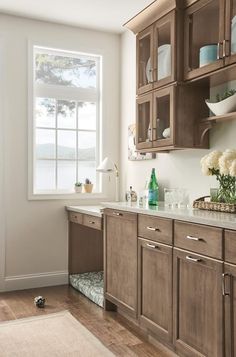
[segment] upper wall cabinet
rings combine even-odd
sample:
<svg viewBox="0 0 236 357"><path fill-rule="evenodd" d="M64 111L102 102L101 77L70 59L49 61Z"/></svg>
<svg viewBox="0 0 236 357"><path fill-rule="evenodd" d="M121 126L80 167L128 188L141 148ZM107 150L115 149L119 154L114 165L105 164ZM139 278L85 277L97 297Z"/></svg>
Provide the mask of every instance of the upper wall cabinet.
<svg viewBox="0 0 236 357"><path fill-rule="evenodd" d="M136 50L137 58L137 95L142 94L155 88L157 88L172 82L176 79L176 47L177 43L176 26L176 13L173 9L173 11L154 23L154 24L142 31L137 36L137 52Z"/></svg>
<svg viewBox="0 0 236 357"><path fill-rule="evenodd" d="M198 0L185 9L184 20L184 79L187 80L200 77L209 73L209 74L225 66L236 63L236 0Z"/></svg>
<svg viewBox="0 0 236 357"><path fill-rule="evenodd" d="M185 10L185 18L184 22L185 30L184 44L185 48L184 69L184 75L185 79L191 79L212 71L224 66L223 55L224 25L224 1L220 0L200 0Z"/></svg>
<svg viewBox="0 0 236 357"><path fill-rule="evenodd" d="M136 34L136 76L137 80L136 91L138 96L154 89L156 89L171 83L179 79L182 72L180 66L181 62L178 57L181 52L183 29L181 28L183 21L181 21L183 12L179 10L179 4L183 2L180 0L159 0L154 2L140 13L124 25Z"/></svg>
<svg viewBox="0 0 236 357"><path fill-rule="evenodd" d="M224 53L225 57L225 61L227 65L229 64L236 63L236 0L227 0L226 2L226 6L225 19L226 17L225 26L225 38L223 44Z"/></svg>

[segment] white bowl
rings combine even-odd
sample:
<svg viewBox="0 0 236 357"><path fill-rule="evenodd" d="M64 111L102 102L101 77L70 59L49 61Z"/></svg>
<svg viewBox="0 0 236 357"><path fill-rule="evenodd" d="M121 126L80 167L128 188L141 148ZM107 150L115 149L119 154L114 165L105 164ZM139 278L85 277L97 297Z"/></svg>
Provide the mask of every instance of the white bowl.
<svg viewBox="0 0 236 357"><path fill-rule="evenodd" d="M206 100L205 101L210 110L216 115L222 115L233 112L236 110L236 92L235 94L219 102L213 103L211 103L208 99Z"/></svg>

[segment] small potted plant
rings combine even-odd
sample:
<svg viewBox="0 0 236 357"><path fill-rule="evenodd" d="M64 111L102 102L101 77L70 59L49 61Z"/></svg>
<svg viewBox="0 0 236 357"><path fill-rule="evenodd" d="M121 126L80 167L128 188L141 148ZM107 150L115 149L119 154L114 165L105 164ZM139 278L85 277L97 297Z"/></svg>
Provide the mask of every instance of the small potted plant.
<svg viewBox="0 0 236 357"><path fill-rule="evenodd" d="M93 189L93 185L91 181L87 178L86 177L84 185L84 189L86 193L91 193Z"/></svg>
<svg viewBox="0 0 236 357"><path fill-rule="evenodd" d="M76 182L74 186L75 192L77 193L81 193L82 191L82 183L80 182Z"/></svg>

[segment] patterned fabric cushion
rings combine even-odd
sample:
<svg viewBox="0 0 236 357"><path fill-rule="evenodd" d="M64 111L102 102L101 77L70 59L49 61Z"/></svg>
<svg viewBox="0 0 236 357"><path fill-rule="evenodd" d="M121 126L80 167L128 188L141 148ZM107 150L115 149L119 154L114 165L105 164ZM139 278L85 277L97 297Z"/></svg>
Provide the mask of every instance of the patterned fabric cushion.
<svg viewBox="0 0 236 357"><path fill-rule="evenodd" d="M73 287L79 291L87 297L92 301L98 305L102 307L104 306L104 294L103 283L104 285L103 276L103 271L99 271L101 272L90 272L70 275L70 283Z"/></svg>

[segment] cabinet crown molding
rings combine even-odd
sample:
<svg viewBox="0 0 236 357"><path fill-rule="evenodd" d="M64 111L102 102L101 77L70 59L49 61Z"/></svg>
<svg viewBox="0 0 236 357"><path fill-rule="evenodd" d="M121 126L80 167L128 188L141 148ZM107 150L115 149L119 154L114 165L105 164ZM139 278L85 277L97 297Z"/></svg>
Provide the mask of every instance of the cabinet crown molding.
<svg viewBox="0 0 236 357"><path fill-rule="evenodd" d="M171 11L178 8L182 8L183 6L183 0L156 0L133 17L123 25L126 28L130 30L135 34L143 30L150 25Z"/></svg>

